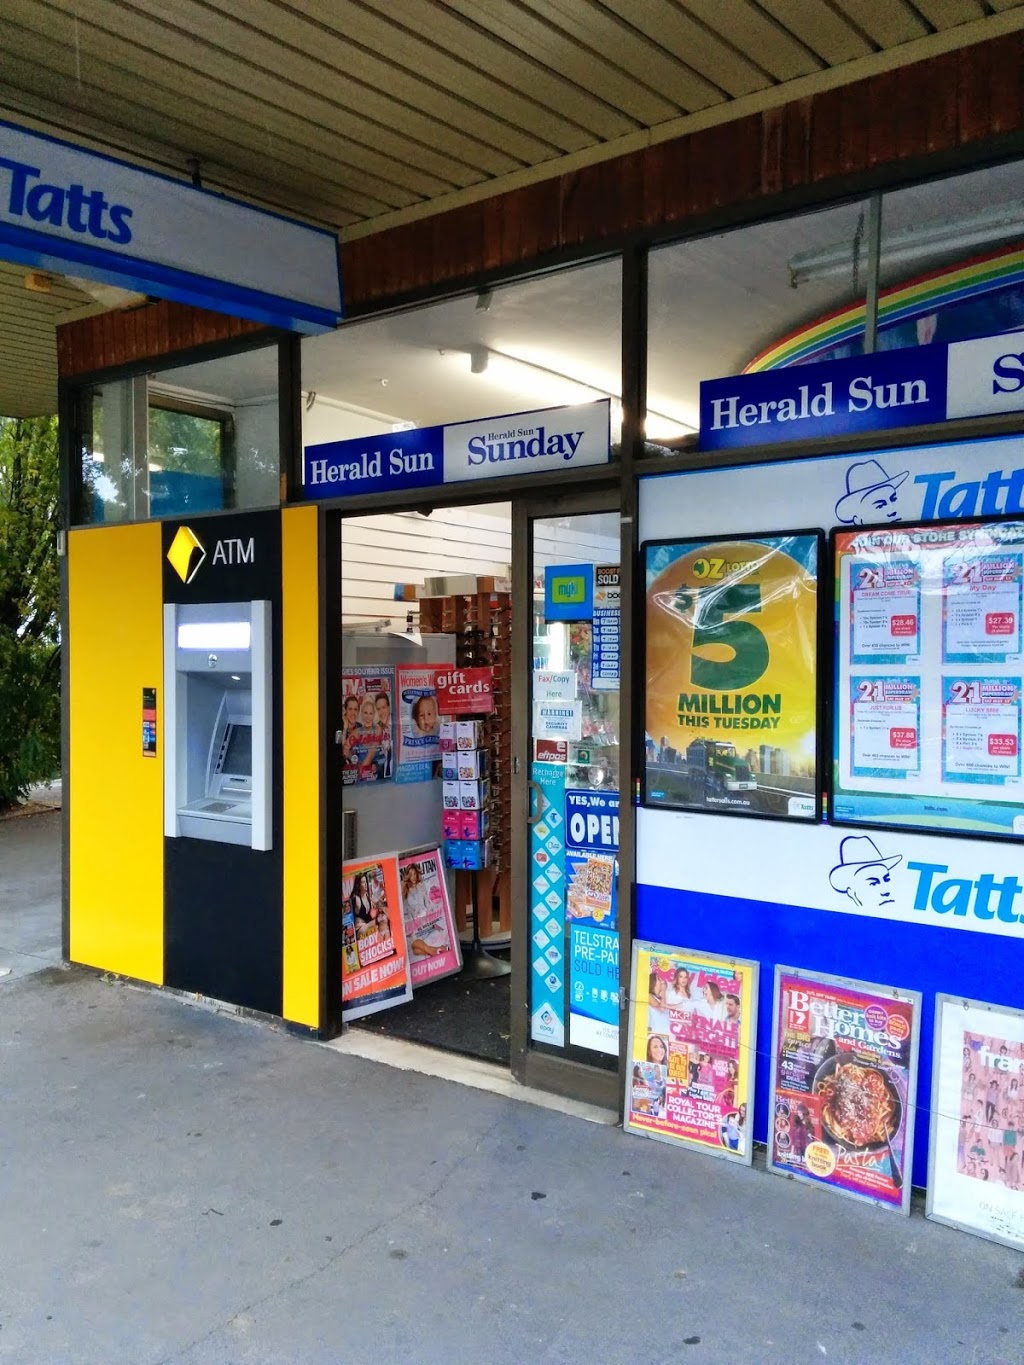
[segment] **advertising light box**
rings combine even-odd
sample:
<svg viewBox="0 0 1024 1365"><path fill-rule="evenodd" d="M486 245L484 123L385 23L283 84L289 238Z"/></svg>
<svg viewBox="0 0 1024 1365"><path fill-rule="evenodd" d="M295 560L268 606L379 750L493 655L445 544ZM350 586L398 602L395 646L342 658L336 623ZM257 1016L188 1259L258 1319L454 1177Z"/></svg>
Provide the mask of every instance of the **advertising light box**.
<svg viewBox="0 0 1024 1365"><path fill-rule="evenodd" d="M646 682L644 803L650 806L814 820L820 815L817 732L819 616L817 582L823 542L822 532L810 531L695 540L647 542L643 547L646 589L645 632Z"/></svg>
<svg viewBox="0 0 1024 1365"><path fill-rule="evenodd" d="M931 1139L926 1216L1018 1249L1024 1249L1024 1182L1021 1178L1021 1148L1024 1143L1024 1011L940 995L936 1002Z"/></svg>
<svg viewBox="0 0 1024 1365"><path fill-rule="evenodd" d="M823 1184L840 1192L908 1213L917 1080L917 1055L921 997L919 993L776 966L770 1097L772 1107L768 1166L779 1173Z"/></svg>
<svg viewBox="0 0 1024 1365"><path fill-rule="evenodd" d="M835 533L836 630L834 812L835 821L1024 838L1024 778L1021 765L1022 630L1022 592L1024 588L1024 520L873 527Z"/></svg>

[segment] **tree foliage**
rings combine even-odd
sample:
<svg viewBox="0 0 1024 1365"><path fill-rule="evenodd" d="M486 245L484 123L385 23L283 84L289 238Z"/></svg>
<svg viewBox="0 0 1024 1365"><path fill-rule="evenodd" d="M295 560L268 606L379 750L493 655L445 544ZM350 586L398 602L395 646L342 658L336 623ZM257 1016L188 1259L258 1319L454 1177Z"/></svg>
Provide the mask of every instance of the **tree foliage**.
<svg viewBox="0 0 1024 1365"><path fill-rule="evenodd" d="M59 613L57 418L0 419L0 808L22 799L31 783L54 777L60 764Z"/></svg>
<svg viewBox="0 0 1024 1365"><path fill-rule="evenodd" d="M219 477L222 469L222 426L221 421L152 405L149 410L149 459L161 469Z"/></svg>

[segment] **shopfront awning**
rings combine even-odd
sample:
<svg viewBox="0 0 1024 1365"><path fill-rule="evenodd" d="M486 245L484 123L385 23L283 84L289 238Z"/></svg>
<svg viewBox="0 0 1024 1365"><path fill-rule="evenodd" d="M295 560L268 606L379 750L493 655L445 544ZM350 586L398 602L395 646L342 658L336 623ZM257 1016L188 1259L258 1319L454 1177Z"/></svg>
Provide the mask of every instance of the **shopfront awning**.
<svg viewBox="0 0 1024 1365"><path fill-rule="evenodd" d="M221 302L205 293L206 305L239 311L244 292L249 316L271 317L285 298L282 321L307 330L325 324L335 305L320 291L303 287L323 244L306 226L301 250L285 247L286 224L268 214L247 219L255 235L234 234L238 216L253 209L191 188L194 173L206 187L353 238L592 164L1024 27L1024 0L605 0L333 0L173 0L6 0L0 50L4 81L0 117L167 173L164 189L186 208L147 222L136 200L115 199L132 208L133 242L121 242L111 220L105 242L79 241L89 254L60 272L96 278L117 254L119 272L136 247L134 290L166 295L169 269L177 270L174 297L196 297L218 281ZM200 261L165 258L160 234L205 241L210 253ZM0 255L28 262L32 248L8 236ZM274 259L274 278L247 273L262 251ZM101 178L81 184L102 190L116 163L106 162ZM53 261L37 244L35 262ZM5 348L0 372L13 369Z"/></svg>

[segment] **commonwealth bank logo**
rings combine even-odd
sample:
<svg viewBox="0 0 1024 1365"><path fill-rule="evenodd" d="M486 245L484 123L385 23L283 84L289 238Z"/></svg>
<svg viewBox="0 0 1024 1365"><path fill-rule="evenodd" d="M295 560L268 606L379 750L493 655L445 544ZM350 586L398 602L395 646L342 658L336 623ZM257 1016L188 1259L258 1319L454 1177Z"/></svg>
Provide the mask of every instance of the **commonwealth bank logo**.
<svg viewBox="0 0 1024 1365"><path fill-rule="evenodd" d="M196 534L186 526L181 526L174 537L167 554L167 559L183 583L187 585L191 583L207 557L205 549Z"/></svg>

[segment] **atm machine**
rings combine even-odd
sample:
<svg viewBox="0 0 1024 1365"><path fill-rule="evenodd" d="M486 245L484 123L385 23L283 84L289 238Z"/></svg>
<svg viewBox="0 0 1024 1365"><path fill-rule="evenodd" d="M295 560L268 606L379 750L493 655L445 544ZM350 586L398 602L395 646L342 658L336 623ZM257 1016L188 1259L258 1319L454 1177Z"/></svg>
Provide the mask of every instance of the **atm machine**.
<svg viewBox="0 0 1024 1365"><path fill-rule="evenodd" d="M165 706L165 834L246 846L263 852L272 848L272 731L271 602L258 600L247 603L165 604L164 636Z"/></svg>

